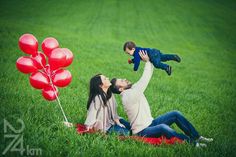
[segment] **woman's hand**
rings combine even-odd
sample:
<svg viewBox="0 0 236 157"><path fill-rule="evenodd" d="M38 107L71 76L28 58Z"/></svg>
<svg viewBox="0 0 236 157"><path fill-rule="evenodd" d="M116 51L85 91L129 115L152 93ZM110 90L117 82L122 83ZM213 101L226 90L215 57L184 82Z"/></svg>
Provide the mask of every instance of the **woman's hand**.
<svg viewBox="0 0 236 157"><path fill-rule="evenodd" d="M140 49L139 54L143 61L147 62L148 60L149 62L149 57L146 51L141 50Z"/></svg>
<svg viewBox="0 0 236 157"><path fill-rule="evenodd" d="M126 128L123 124L120 123L119 119L116 119L114 120L117 125L121 127Z"/></svg>
<svg viewBox="0 0 236 157"><path fill-rule="evenodd" d="M123 128L126 128L123 124L120 123L118 124L117 125Z"/></svg>

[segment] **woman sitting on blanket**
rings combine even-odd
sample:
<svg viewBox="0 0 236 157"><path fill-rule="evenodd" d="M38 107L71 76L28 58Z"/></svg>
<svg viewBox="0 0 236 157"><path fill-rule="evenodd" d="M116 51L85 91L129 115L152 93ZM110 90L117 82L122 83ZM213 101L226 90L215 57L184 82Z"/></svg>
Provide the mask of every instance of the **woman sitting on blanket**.
<svg viewBox="0 0 236 157"><path fill-rule="evenodd" d="M101 74L98 74L91 78L90 82L90 86L89 97L87 103L87 117L85 123L87 130L92 129L103 132L104 133L110 133L114 132L119 134L122 135L129 135L129 132L131 127L129 123L123 119L118 116L117 111L117 104L115 98L110 89L111 84L109 78L108 78Z"/></svg>

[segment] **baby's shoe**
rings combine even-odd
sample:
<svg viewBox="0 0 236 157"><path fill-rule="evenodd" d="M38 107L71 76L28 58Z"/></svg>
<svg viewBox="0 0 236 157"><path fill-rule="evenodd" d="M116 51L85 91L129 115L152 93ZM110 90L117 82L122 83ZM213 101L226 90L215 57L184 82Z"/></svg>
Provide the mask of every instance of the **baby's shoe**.
<svg viewBox="0 0 236 157"><path fill-rule="evenodd" d="M172 67L168 65L166 69L165 70L169 76L171 75L172 71Z"/></svg>
<svg viewBox="0 0 236 157"><path fill-rule="evenodd" d="M174 58L175 61L179 63L181 62L181 58L177 55L175 55Z"/></svg>

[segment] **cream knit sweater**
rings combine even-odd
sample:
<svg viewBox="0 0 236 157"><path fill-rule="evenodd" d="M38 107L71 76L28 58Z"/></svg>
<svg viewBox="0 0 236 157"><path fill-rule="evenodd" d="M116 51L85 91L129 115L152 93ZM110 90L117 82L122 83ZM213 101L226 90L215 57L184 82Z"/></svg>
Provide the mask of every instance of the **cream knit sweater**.
<svg viewBox="0 0 236 157"><path fill-rule="evenodd" d="M145 64L144 71L139 81L132 85L133 86L129 89L125 90L121 93L122 101L124 108L125 111L128 117L128 119L131 125L132 133L136 134L144 129L149 126L152 122L153 118L151 114L149 105L147 100L144 94L144 92L150 80L153 73L153 65L149 62L151 61L147 61Z"/></svg>

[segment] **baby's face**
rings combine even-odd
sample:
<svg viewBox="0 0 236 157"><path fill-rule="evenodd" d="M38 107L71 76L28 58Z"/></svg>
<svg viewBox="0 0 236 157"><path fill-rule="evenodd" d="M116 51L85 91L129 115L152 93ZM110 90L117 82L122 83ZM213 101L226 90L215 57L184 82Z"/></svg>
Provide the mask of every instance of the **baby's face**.
<svg viewBox="0 0 236 157"><path fill-rule="evenodd" d="M135 48L132 48L131 50L127 48L126 48L125 52L131 56L134 54Z"/></svg>

